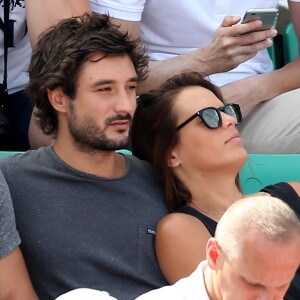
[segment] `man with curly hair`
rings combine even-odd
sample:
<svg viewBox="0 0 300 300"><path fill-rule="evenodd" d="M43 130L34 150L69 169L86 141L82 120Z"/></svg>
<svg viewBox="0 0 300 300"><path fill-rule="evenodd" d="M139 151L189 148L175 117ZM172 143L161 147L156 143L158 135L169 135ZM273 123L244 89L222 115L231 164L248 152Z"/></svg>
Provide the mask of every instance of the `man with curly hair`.
<svg viewBox="0 0 300 300"><path fill-rule="evenodd" d="M38 111L37 120L44 133L56 138L54 145L14 156L6 157L0 161L0 167L9 186L15 210L17 226L22 242L21 247L33 285L40 300L52 299L74 288L85 287L106 290L117 299L133 299L141 293L166 284L157 264L154 248L154 237L157 222L167 213L163 198L163 193L153 174L152 168L149 164L134 157L115 152L127 146L129 129L136 104L136 85L146 78L148 61L137 41L132 41L127 34L121 33L116 26L111 24L108 17L95 14L86 14L82 16L63 20L43 34L36 45L29 68L30 81L27 90Z"/></svg>

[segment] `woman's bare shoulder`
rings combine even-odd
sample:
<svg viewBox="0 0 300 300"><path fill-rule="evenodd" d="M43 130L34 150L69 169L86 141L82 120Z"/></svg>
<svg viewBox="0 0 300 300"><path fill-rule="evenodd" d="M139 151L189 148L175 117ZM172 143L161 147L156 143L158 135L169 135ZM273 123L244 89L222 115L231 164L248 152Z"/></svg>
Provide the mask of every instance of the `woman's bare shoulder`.
<svg viewBox="0 0 300 300"><path fill-rule="evenodd" d="M288 182L288 184L290 184L294 190L295 190L299 197L300 195L300 182L292 181L293 182Z"/></svg>
<svg viewBox="0 0 300 300"><path fill-rule="evenodd" d="M192 230L203 232L203 230L207 231L208 232L204 224L198 219L190 215L182 213L178 213L174 212L176 213L171 213L167 215L162 219L161 220L158 225L158 230L171 232L174 231L178 233L178 232L188 230L186 229Z"/></svg>

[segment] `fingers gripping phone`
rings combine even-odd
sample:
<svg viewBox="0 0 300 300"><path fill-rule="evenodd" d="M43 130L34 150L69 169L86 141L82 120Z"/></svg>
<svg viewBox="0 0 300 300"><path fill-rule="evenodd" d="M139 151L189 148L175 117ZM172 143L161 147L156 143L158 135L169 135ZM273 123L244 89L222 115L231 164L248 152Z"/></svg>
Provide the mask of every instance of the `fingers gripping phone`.
<svg viewBox="0 0 300 300"><path fill-rule="evenodd" d="M273 28L275 28L277 20L279 13L278 9L274 8L263 8L259 9L251 9L247 10L243 18L242 23L245 23L256 20L260 20L262 21L262 25L258 28L257 27L257 31L267 30Z"/></svg>

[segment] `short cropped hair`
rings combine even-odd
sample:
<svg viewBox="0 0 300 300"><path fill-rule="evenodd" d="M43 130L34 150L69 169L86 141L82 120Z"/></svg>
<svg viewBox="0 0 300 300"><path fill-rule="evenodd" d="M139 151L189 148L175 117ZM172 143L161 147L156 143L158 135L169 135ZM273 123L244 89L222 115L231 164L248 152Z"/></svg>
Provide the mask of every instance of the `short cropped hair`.
<svg viewBox="0 0 300 300"><path fill-rule="evenodd" d="M131 40L128 34L118 30L119 26L113 25L110 21L109 16L92 13L87 13L81 16L62 20L56 25L52 27L41 36L33 53L29 69L29 73L30 81L27 87L27 92L33 103L38 109L37 117L38 125L45 134L56 136L58 124L56 112L48 100L47 89L53 90L61 86L63 92L71 99L76 98L76 84L82 65L91 58L94 53L102 53L106 56L119 56L128 55L134 66L139 81L145 80L148 73L148 58L145 54L145 50L141 45L138 40Z"/></svg>
<svg viewBox="0 0 300 300"><path fill-rule="evenodd" d="M253 196L238 201L228 208L222 217L217 226L215 237L229 261L235 258L239 255L243 242L243 236L251 229L255 229L264 234L264 236L269 240L274 241L291 242L295 237L295 231L300 236L300 223L298 218L294 211L285 203L281 200L277 198L269 196Z"/></svg>

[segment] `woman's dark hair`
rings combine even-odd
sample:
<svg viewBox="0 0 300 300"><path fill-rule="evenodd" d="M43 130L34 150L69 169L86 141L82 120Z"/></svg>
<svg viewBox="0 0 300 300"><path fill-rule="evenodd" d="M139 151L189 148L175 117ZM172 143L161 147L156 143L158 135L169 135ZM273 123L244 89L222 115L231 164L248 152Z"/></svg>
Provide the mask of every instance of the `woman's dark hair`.
<svg viewBox="0 0 300 300"><path fill-rule="evenodd" d="M52 106L48 99L47 89L53 90L61 86L64 93L71 99L76 98L76 84L82 65L89 60L94 53L102 53L106 56L117 56L128 55L133 64L140 82L147 77L148 69L148 58L145 54L145 50L140 44L138 40L134 41L130 39L129 35L118 30L118 26L112 24L109 19L109 16L92 13L87 13L81 16L62 20L56 25L52 27L41 36L33 53L29 69L30 82L27 87L27 91L33 103L38 109L37 117L39 126L45 134L56 135L58 124L56 112Z"/></svg>
<svg viewBox="0 0 300 300"><path fill-rule="evenodd" d="M139 97L138 102L131 129L131 141L133 154L141 159L149 161L153 166L164 186L166 201L169 209L172 211L183 205L191 199L191 194L180 180L174 174L172 170L168 165L168 158L172 150L179 143L179 134L176 128L178 124L177 116L174 110L174 98L185 88L191 86L200 86L209 90L213 93L223 102L223 98L219 89L209 81L205 79L203 75L197 72L185 72L169 79L157 89L144 94Z"/></svg>

